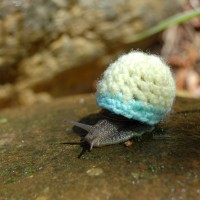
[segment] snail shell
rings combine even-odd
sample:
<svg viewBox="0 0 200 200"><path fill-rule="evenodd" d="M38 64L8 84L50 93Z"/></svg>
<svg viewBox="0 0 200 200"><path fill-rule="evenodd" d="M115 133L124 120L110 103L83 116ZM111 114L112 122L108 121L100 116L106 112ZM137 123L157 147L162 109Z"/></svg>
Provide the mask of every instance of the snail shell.
<svg viewBox="0 0 200 200"><path fill-rule="evenodd" d="M160 122L166 114L170 112L175 96L176 91L175 82L169 67L167 65L161 58L155 55L149 55L142 52L134 51L120 57L107 68L97 86L97 104L101 107L106 109L116 114L121 115L127 118L139 121L137 124L132 121L118 121L105 119L98 122L93 126L84 124L70 120L65 121L86 130L88 133L84 138L90 145L90 150L95 147L118 143L126 141L135 136L141 135L146 132L150 132L154 129L154 125Z"/></svg>
<svg viewBox="0 0 200 200"><path fill-rule="evenodd" d="M116 114L119 114L127 118L137 120L151 125L156 124L162 120L166 114L170 112L175 97L176 91L175 82L169 67L161 58L155 55L150 55L142 52L134 51L120 57L107 68L98 84L97 89L97 104L101 107L106 109Z"/></svg>

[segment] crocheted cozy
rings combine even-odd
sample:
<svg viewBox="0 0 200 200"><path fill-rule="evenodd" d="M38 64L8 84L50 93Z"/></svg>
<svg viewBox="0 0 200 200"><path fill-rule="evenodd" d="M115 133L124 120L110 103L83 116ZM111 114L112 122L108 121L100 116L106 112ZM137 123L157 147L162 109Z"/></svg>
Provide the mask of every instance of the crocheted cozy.
<svg viewBox="0 0 200 200"><path fill-rule="evenodd" d="M122 115L130 119L132 119L149 124L155 124L161 121L166 114L170 112L174 99L176 91L175 84L172 74L169 68L163 60L159 57L155 55L149 55L145 53L141 52L136 52L134 51L120 57L106 69L101 80L99 82L97 88L97 103L99 106L109 110L114 113Z"/></svg>

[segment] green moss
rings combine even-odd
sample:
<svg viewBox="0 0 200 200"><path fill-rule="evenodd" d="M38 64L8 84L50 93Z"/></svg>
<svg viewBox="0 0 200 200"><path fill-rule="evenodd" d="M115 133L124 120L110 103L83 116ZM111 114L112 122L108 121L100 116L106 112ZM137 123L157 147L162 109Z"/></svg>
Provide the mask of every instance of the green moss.
<svg viewBox="0 0 200 200"><path fill-rule="evenodd" d="M14 177L10 177L6 179L3 183L4 184L14 183L18 181L18 179Z"/></svg>
<svg viewBox="0 0 200 200"><path fill-rule="evenodd" d="M147 172L143 172L138 176L142 179L149 179L151 177L151 173Z"/></svg>
<svg viewBox="0 0 200 200"><path fill-rule="evenodd" d="M27 175L31 175L35 173L36 171L34 168L30 167L26 167L24 170L24 174Z"/></svg>

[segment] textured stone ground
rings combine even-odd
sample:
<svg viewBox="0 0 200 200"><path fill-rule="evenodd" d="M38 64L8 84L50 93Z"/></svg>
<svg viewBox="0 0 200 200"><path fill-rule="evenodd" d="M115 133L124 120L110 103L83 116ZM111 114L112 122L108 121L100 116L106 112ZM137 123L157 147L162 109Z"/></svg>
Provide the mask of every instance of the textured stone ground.
<svg viewBox="0 0 200 200"><path fill-rule="evenodd" d="M87 151L79 158L83 148L79 145L80 136L72 133L79 131L70 125L63 123L64 119L68 118L76 120L87 118L88 123L92 122L99 110L95 103L94 95L83 95L79 96L73 96L56 101L49 104L41 104L30 107L6 110L0 112L0 199L35 199L39 200L54 199L170 199L200 199L200 151L199 147L200 141L200 101L185 99L178 99L175 103L174 110L166 120L157 126L153 133L154 137L150 134L144 137L139 141L134 141L132 146L127 147L123 144L108 146L100 148L95 148L90 152Z"/></svg>

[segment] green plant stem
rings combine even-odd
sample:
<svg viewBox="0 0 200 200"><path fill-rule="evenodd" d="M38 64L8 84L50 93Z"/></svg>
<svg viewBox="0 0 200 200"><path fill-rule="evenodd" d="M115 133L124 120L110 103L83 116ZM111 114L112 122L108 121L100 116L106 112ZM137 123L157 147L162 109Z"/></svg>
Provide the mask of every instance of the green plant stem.
<svg viewBox="0 0 200 200"><path fill-rule="evenodd" d="M141 40L151 36L169 27L170 26L177 24L180 24L185 22L195 17L196 17L200 16L200 9L195 9L195 10L184 12L171 17L167 19L155 26L147 30L141 32L132 36L125 40L125 43L130 43L137 42Z"/></svg>

